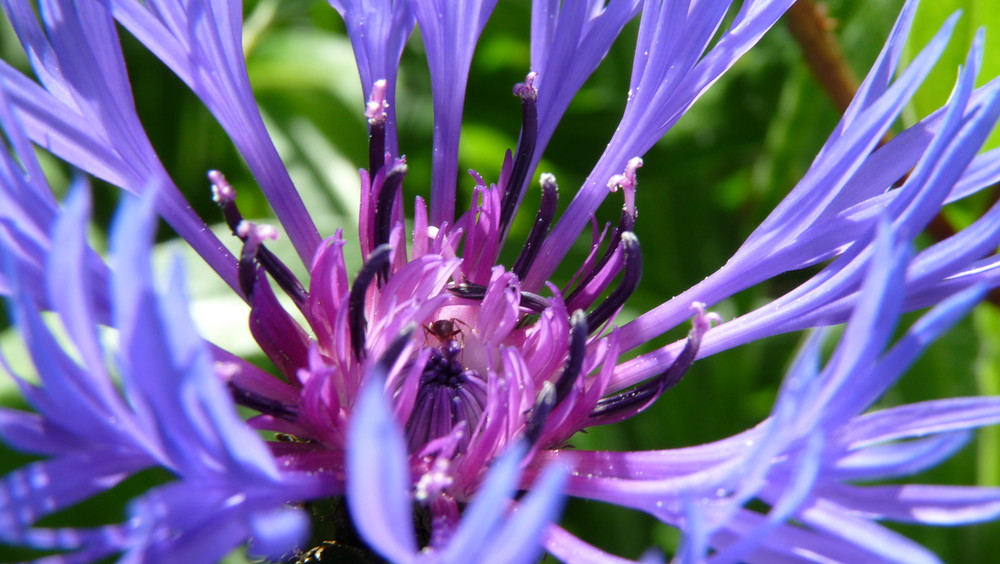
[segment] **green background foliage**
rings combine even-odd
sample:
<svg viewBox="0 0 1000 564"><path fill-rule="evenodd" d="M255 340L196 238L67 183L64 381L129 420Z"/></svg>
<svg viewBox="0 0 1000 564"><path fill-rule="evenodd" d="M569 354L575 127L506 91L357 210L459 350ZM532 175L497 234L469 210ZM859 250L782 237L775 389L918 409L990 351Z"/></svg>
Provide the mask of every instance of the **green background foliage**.
<svg viewBox="0 0 1000 564"><path fill-rule="evenodd" d="M782 21L648 153L639 174L637 234L643 246L644 279L621 319L631 318L677 294L719 268L801 176L839 117L803 63L801 52ZM324 237L341 227L350 241L356 239L357 169L366 165L367 150L363 103L350 46L338 16L324 1L262 0L247 4L246 48L251 80L273 136ZM767 416L782 376L804 335L784 335L725 352L696 363L684 381L647 412L626 423L593 430L572 440L575 447L617 450L675 448L715 440L750 427ZM212 201L205 171L219 168L235 184L245 216L266 218L272 214L230 141L193 94L127 35L122 34L139 112L167 169L208 224L222 222ZM505 149L515 146L520 125L519 105L510 88L529 71L529 3L501 2L485 31L475 58L467 96L460 165L495 181ZM632 22L603 65L585 85L562 122L539 169L557 175L563 209L604 148L623 111L637 24ZM995 307L986 305L933 347L883 402L889 404L958 395L1000 392L1000 352L996 344L1000 321ZM947 15L959 7L967 10L949 51L912 104L898 130L943 104L976 27L987 24L1000 35L1000 12L990 9L991 0L924 1L913 34L910 55L927 41ZM405 186L409 210L415 195L428 193L433 120L429 80L419 37L415 35L405 53L397 101L401 147L410 165ZM600 503L571 500L564 515L564 526L602 548L635 559L650 545L672 553L679 538L676 532L641 514ZM828 1L841 45L859 78L876 57L902 2ZM192 254L187 260L197 307L206 335L242 354L253 355L253 344L245 328L247 311ZM1000 552L1000 524L955 529L899 528L950 562L981 562ZM918 479L931 483L1000 485L999 431L987 429L954 460ZM102 523L120 519L127 497L166 477L153 473L139 476L80 510L45 522L73 521L83 515ZM813 271L784 275L712 308L729 320L791 290ZM95 243L100 245L117 199L116 189L95 182L97 209ZM540 196L533 188L512 228L511 242L524 240ZM585 255L586 241L579 242L554 279L564 284ZM988 38L983 77L1000 74L1000 51L995 37ZM24 65L11 32L0 28L0 53L7 60ZM984 202L972 202L947 211L955 222L969 221ZM0 474L30 459L15 453L0 452ZM0 400L7 405L24 406L8 381L0 382ZM613 194L600 212L600 219L616 220L621 202ZM160 231L165 255L182 248L166 227ZM466 206L473 182L462 176L458 209ZM51 162L54 184L63 185L70 172ZM2 337L5 353L17 348L10 330ZM646 350L684 335L682 326ZM26 558L26 553L0 550L0 558ZM277 252L294 264L293 254L279 245ZM510 264L518 244L503 257Z"/></svg>

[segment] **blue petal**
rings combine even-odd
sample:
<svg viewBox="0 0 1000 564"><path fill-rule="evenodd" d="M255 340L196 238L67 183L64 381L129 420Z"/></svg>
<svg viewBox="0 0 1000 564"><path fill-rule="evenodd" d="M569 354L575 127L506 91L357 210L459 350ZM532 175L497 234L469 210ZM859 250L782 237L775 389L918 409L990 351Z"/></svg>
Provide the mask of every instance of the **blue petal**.
<svg viewBox="0 0 1000 564"><path fill-rule="evenodd" d="M90 271L93 263L99 261L87 244L87 226L90 216L89 186L77 184L66 199L62 213L57 220L52 239L57 242L52 248L46 261L48 273L47 282L49 301L62 320L65 328L82 358L85 368L93 374L90 383L95 393L103 397L106 403L117 399L117 393L107 376L97 330L98 324L101 320L98 315L99 304L106 299L106 294L96 288ZM70 283L76 288L69 288Z"/></svg>
<svg viewBox="0 0 1000 564"><path fill-rule="evenodd" d="M28 1L4 0L15 30L23 43L43 88L4 62L0 62L0 86L15 109L14 113L33 141L81 169L134 193L160 188L158 209L171 224L232 287L237 288L235 261L218 239L197 216L171 181L146 136L136 112L114 22L106 4L98 0L81 1L51 0L40 3L41 23ZM307 221L302 221L302 229L307 230ZM43 182L40 174L36 182Z"/></svg>
<svg viewBox="0 0 1000 564"><path fill-rule="evenodd" d="M412 525L412 508L409 494L410 480L405 441L400 429L393 418L383 390L383 379L372 374L362 387L348 430L347 459L347 498L352 518L360 533L372 547L394 563L411 561L417 552L417 546Z"/></svg>
<svg viewBox="0 0 1000 564"><path fill-rule="evenodd" d="M199 96L228 134L244 158L302 260L309 265L320 240L318 232L266 130L250 86L242 44L242 7L240 2L197 0L181 4L168 0L141 2L116 0L112 2L115 18L158 57ZM197 240L197 232L178 230L193 246ZM233 265L230 261L229 270L219 270L230 284L236 280L229 277ZM228 253L219 253L220 245L213 256L232 260ZM198 250L211 262L207 247Z"/></svg>
<svg viewBox="0 0 1000 564"><path fill-rule="evenodd" d="M462 521L448 545L442 553L442 559L447 562L458 562L465 556L482 552L484 557L490 552L483 549L488 540L495 537L496 530L507 510L507 504L517 485L520 474L519 466L526 447L521 443L517 443L507 452L496 460L476 494L472 502L463 513ZM518 542L513 538L506 538L507 542Z"/></svg>
<svg viewBox="0 0 1000 564"><path fill-rule="evenodd" d="M969 442L971 434L964 432L952 432L911 441L868 447L858 451L848 453L836 461L833 467L828 470L829 476L844 480L866 480L887 479L911 475L936 466L956 453Z"/></svg>
<svg viewBox="0 0 1000 564"><path fill-rule="evenodd" d="M292 547L302 547L308 536L310 525L310 519L307 513L300 509L283 508L258 512L251 516L250 525L253 535L250 542L249 550L250 554L267 557L273 560L279 560L283 555L287 557Z"/></svg>
<svg viewBox="0 0 1000 564"><path fill-rule="evenodd" d="M568 473L568 468L558 464L551 464L538 481L534 483L530 492L519 504L517 510L498 533L490 544L491 548L484 556L483 562L497 564L522 562L526 563L537 562L541 549L540 542L546 531L547 526L557 520L563 506L562 492Z"/></svg>
<svg viewBox="0 0 1000 564"><path fill-rule="evenodd" d="M112 448L94 448L89 450L49 460L35 462L12 472L0 479L0 540L12 544L21 544L29 540L29 528L38 520L111 488L129 475L151 464L148 457L117 452Z"/></svg>
<svg viewBox="0 0 1000 564"><path fill-rule="evenodd" d="M640 0L614 0L608 3L591 1L561 2L557 0L532 2L531 69L539 74L534 83L538 90L538 136L533 163L540 159L548 142L573 98L600 63L625 25L638 14Z"/></svg>
<svg viewBox="0 0 1000 564"><path fill-rule="evenodd" d="M530 290L541 287L552 274L607 194L606 181L622 170L630 158L642 155L659 140L710 86L762 37L792 2L788 0L752 0L743 3L737 16L713 47L704 52L704 48L715 35L729 7L730 2L664 2L648 0L644 3L629 100L622 119L606 150L584 184L542 245L529 273L523 279L523 287Z"/></svg>

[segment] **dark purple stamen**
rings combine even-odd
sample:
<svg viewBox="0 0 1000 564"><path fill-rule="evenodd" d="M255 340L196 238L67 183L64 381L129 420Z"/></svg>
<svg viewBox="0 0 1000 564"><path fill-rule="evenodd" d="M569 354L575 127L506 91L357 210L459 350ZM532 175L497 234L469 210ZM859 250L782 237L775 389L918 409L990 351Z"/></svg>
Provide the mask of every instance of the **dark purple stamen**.
<svg viewBox="0 0 1000 564"><path fill-rule="evenodd" d="M388 266L391 252L391 248L387 243L379 246L371 253L359 272L349 292L348 307L348 320L352 349L356 359L360 361L364 358L365 354L367 322L364 311L366 290L381 269Z"/></svg>
<svg viewBox="0 0 1000 564"><path fill-rule="evenodd" d="M621 215L618 227L613 233L607 249L605 253L595 266L595 271L599 271L610 259L616 249L621 242L622 233L634 231L636 216L627 209L623 209Z"/></svg>
<svg viewBox="0 0 1000 564"><path fill-rule="evenodd" d="M370 120L369 133L369 173L371 178L374 178L382 167L386 160L385 149L385 117L381 119Z"/></svg>
<svg viewBox="0 0 1000 564"><path fill-rule="evenodd" d="M556 404L560 403L569 393L581 372L586 354L586 340L589 332L587 315L581 310L576 310L570 318L570 339L567 363L562 373L557 380L555 386L555 400Z"/></svg>
<svg viewBox="0 0 1000 564"><path fill-rule="evenodd" d="M410 338L416 329L416 325L411 323L407 325L393 341L387 347L376 363L377 367L381 374L387 375L393 363L399 358L403 351L410 341Z"/></svg>
<svg viewBox="0 0 1000 564"><path fill-rule="evenodd" d="M257 277L258 264L269 274L275 282L293 301L301 309L308 297L308 293L290 270L268 249L258 242L251 242L245 238L238 266L238 272L241 289L248 299L252 297Z"/></svg>
<svg viewBox="0 0 1000 564"><path fill-rule="evenodd" d="M249 299L252 298L257 279L258 263L255 261L260 244L256 242L245 241L241 251L241 255L238 264L238 272L240 287L245 296Z"/></svg>
<svg viewBox="0 0 1000 564"><path fill-rule="evenodd" d="M485 298L486 288L485 286L468 282L464 282L455 286L449 287L448 291L458 297L467 299L480 301Z"/></svg>
<svg viewBox="0 0 1000 564"><path fill-rule="evenodd" d="M370 178L374 179L384 164L386 159L385 151L387 110L388 104L386 99L387 89L387 81L382 79L374 82L371 89L370 98L366 106L365 114L368 119L369 127L369 171Z"/></svg>
<svg viewBox="0 0 1000 564"><path fill-rule="evenodd" d="M405 163L400 162L386 172L377 196L374 218L374 242L376 246L389 243L392 226L393 207L408 169Z"/></svg>
<svg viewBox="0 0 1000 564"><path fill-rule="evenodd" d="M486 291L486 287L478 284L468 282L464 282L446 289L457 297L473 300L482 301L485 297ZM550 306L549 301L542 296L534 293L522 291L519 306L535 313L541 313Z"/></svg>
<svg viewBox="0 0 1000 564"><path fill-rule="evenodd" d="M456 340L446 340L437 348L432 348L430 356L424 367L412 414L407 425L410 451L416 452L430 441L447 436L463 421L466 425L465 433L459 441L459 448L463 449L468 443L471 433L481 417L487 398L487 389L485 381L477 371L465 368L458 357L464 348Z"/></svg>
<svg viewBox="0 0 1000 564"><path fill-rule="evenodd" d="M236 205L234 200L226 199L218 202L224 216L226 223L230 228L233 234L238 236L237 231L239 225L243 220L243 216Z"/></svg>
<svg viewBox="0 0 1000 564"><path fill-rule="evenodd" d="M591 330L598 330L626 301L637 288L642 272L642 262L638 239L632 232L627 231L621 234L621 243L624 255L624 273L620 284L600 305L589 313L587 317L587 323Z"/></svg>
<svg viewBox="0 0 1000 564"><path fill-rule="evenodd" d="M573 303L574 300L601 271L611 258L621 244L622 234L634 230L636 215L627 208L622 210L620 221L618 227L614 231L606 249L603 255L581 279L575 288L568 295L566 299L566 303Z"/></svg>
<svg viewBox="0 0 1000 564"><path fill-rule="evenodd" d="M597 403L588 417L601 419L600 424L609 424L629 418L643 411L650 405L664 392L679 383L693 363L700 347L701 335L696 332L692 332L685 344L684 348L667 370L655 377L635 387L601 399Z"/></svg>
<svg viewBox="0 0 1000 564"><path fill-rule="evenodd" d="M529 73L524 82L515 86L514 93L521 98L522 106L522 127L511 175L504 189L504 193L501 200L501 213L499 225L501 237L505 237L510 223L522 198L528 179L529 168L537 140L537 89L532 85L536 73Z"/></svg>
<svg viewBox="0 0 1000 564"><path fill-rule="evenodd" d="M257 259L274 281L293 301L300 309L305 304L308 297L308 293L304 287L285 264L269 249L262 244L257 251Z"/></svg>
<svg viewBox="0 0 1000 564"><path fill-rule="evenodd" d="M556 393L555 388L550 382L545 381L538 395L525 426L524 437L528 444L529 449L535 445L539 439L545 423L549 415L556 405Z"/></svg>
<svg viewBox="0 0 1000 564"><path fill-rule="evenodd" d="M556 211L558 196L558 189L554 176L544 173L541 177L542 195L540 205L534 224L527 238L523 249L514 264L512 271L521 279L529 271L546 236Z"/></svg>
<svg viewBox="0 0 1000 564"><path fill-rule="evenodd" d="M581 373L586 354L586 340L588 335L587 318L583 311L577 309L570 318L570 341L566 366L554 385L549 381L545 381L537 397L525 426L524 436L530 448L536 444L539 439L546 420L556 406L566 398L579 377Z"/></svg>
<svg viewBox="0 0 1000 564"><path fill-rule="evenodd" d="M291 421L295 420L298 414L297 406L246 389L238 386L230 381L228 387L232 396L237 404L250 408L264 414Z"/></svg>
<svg viewBox="0 0 1000 564"><path fill-rule="evenodd" d="M546 298L534 293L522 291L519 306L535 313L540 313L550 307L550 303Z"/></svg>
<svg viewBox="0 0 1000 564"><path fill-rule="evenodd" d="M238 268L240 287L247 299L251 298L256 278L256 264L259 263L278 285L293 301L300 309L305 303L309 294L291 271L276 255L259 242L248 244L248 238L239 234L239 226L243 221L243 217L235 203L235 198L225 198L218 201L227 224L230 228L233 235L241 239L244 243ZM220 176L212 181L224 181Z"/></svg>
<svg viewBox="0 0 1000 564"><path fill-rule="evenodd" d="M253 294L249 323L251 333L265 354L270 358L281 374L291 380L296 378L297 371L309 364L309 337L301 327L288 313L278 301L269 283L265 279L257 281Z"/></svg>

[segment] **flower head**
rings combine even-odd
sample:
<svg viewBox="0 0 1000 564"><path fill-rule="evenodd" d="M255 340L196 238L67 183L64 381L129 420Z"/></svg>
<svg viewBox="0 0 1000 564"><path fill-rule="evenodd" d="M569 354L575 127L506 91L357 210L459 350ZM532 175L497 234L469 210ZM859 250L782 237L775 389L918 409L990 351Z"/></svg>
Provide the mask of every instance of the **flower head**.
<svg viewBox="0 0 1000 564"><path fill-rule="evenodd" d="M37 15L28 1L6 0L4 6L29 55L37 82L0 63L0 115L11 150L1 154L4 269L0 290L18 298L13 308L42 384L17 379L37 414L4 410L0 431L16 447L49 457L7 476L0 513L4 542L26 544L83 560L119 553L130 559L215 559L246 540L255 554L307 560L329 545L397 561L532 561L541 545L560 559L586 561L610 557L555 525L561 493L635 508L685 532L680 560L930 559L927 551L873 523L870 517L953 524L997 517L995 489L852 485L853 481L895 477L936 464L954 450L968 429L998 422L1000 405L991 398L944 400L865 413L930 341L997 284L998 204L970 227L913 255L910 244L943 206L992 184L1000 173L1000 153L977 153L1000 115L1000 83L974 88L983 46L977 39L946 106L882 145L884 136L941 54L955 21L953 17L904 70L896 68L916 4L909 1L854 101L802 180L724 266L688 290L620 327L617 316L640 284L643 262L636 227L642 156L778 18L791 1L749 0L732 12L726 2L533 2L530 70L513 91L521 106L521 134L494 177L471 170L471 204L456 214L459 145L466 85L475 45L497 2L331 1L346 23L366 96L358 105L368 124L368 163L360 172L359 268L349 268L341 229L322 240L269 136L252 95L241 48L241 9L237 2L42 0ZM681 380L697 359L765 336L848 321L840 346L822 370L818 368L819 337L812 339L790 371L769 419L734 437L697 447L646 452L592 452L568 448L570 437L586 428L635 416ZM115 24L129 31L195 92L233 140L272 206L282 229L246 219L238 195L220 170L208 172L213 197L239 248L231 254L188 206L155 153L135 111ZM626 24L641 17L625 114L607 147L558 220L556 177L541 173L541 201L526 239L514 241L510 229L558 121ZM153 209L193 246L248 305L250 331L277 377L196 337L176 273L166 294L154 288L149 259ZM409 206L402 186L410 168L397 140L397 66L413 26L420 27L434 94L432 195ZM119 211L110 269L85 245L86 191L78 187L60 211L31 152L30 140L84 171L139 196ZM45 529L38 520L152 465L168 469L175 480L136 497L125 523L90 529ZM808 266L817 270L790 293L726 322L706 309L764 280ZM117 329L122 387L117 390L94 332L100 323ZM589 253L568 282L554 274L588 224L593 226ZM44 308L58 313L81 357L66 354L40 319ZM308 269L305 282L268 245L283 231ZM315 503L313 535L327 543L305 553L306 512L299 504L337 498L329 512ZM624 200L618 222L599 229L593 213L612 192ZM889 337L900 313L937 305L893 345ZM687 337L640 355L632 351L690 320ZM85 468L70 481L54 480L76 463ZM518 250L509 267L500 258L504 247ZM255 412L245 424L236 414L235 404ZM770 507L765 513L747 507L752 499ZM66 290L59 278L83 281Z"/></svg>

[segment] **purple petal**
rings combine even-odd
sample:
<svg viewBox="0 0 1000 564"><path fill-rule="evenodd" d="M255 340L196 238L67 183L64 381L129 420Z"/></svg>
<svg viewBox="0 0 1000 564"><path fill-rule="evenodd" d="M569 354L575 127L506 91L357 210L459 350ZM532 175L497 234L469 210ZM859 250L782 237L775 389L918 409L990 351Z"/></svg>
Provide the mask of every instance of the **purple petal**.
<svg viewBox="0 0 1000 564"><path fill-rule="evenodd" d="M831 137L839 137L840 133L854 121L859 119L859 114L878 100L888 87L896 71L913 19L919 0L910 0L904 5L878 57L862 83L859 87L848 109L844 112L844 116Z"/></svg>
<svg viewBox="0 0 1000 564"><path fill-rule="evenodd" d="M231 483L202 483L196 488L182 482L176 482L152 490L130 504L129 510L132 526L124 560L135 562L177 562L210 564L218 561L234 548L247 540L251 531L248 517L253 508L247 506L247 494L234 491Z"/></svg>
<svg viewBox="0 0 1000 564"><path fill-rule="evenodd" d="M961 432L949 433L901 443L872 446L848 453L838 459L828 472L830 477L835 477L842 480L867 480L886 479L911 475L933 467L954 455L969 442L970 434Z"/></svg>
<svg viewBox="0 0 1000 564"><path fill-rule="evenodd" d="M713 37L728 9L728 2L700 2L691 4L689 14L687 3L659 6L657 0L648 0L644 5L628 103L623 118L607 149L541 247L538 256L524 282L525 290L534 290L541 287L586 225L608 192L606 185L608 179L620 172L631 158L642 155L665 134L693 103L773 25L792 1L788 0L761 0L745 2L730 27L706 54L705 48ZM627 344L625 350L635 345Z"/></svg>
<svg viewBox="0 0 1000 564"><path fill-rule="evenodd" d="M653 337L655 333L679 324L691 302L702 301L709 304L780 272L840 251L850 241L840 238L843 230L821 228L812 232L826 213L832 217L853 203L839 199L838 190L868 157L872 149L929 70L946 43L950 27L946 26L894 84L877 101L865 107L864 118L854 120L851 127L835 137L800 184L756 231L727 266L682 295L647 313L622 329L623 348L629 349ZM963 170L979 145L977 125L960 125L956 119L978 99L966 95L958 95L949 108L953 127L962 127L968 138L944 134L939 130L934 142L940 147L935 151L923 151L925 174L923 179L911 179L911 189L922 184L928 188L924 197L916 201L892 203L897 206L912 205L910 215L895 212L897 224L922 225L927 213L941 205L933 202L956 181L941 175ZM768 314L753 323L748 317L737 324L717 328L706 336L702 354L743 343L745 339L718 341L729 331L746 322L739 332L751 331L751 327L778 329L779 322ZM818 309L823 303L800 303L801 310L785 312L797 323L782 330L798 329L822 322L831 323L831 312L803 318L803 312ZM815 299L821 294L812 291L816 286L806 285L795 296L810 294ZM963 93L975 71L971 68L962 78ZM780 239L793 242L792 246L776 254ZM976 111L985 124L990 122L989 112ZM760 338L764 333L746 333L746 340ZM765 253L777 262L765 267ZM859 224L853 242L864 232ZM906 194L923 194L921 190L910 189ZM636 374L628 379L633 382L642 377ZM738 266L743 260L748 261L745 267ZM885 186L872 186L880 192ZM943 151L949 144L954 150ZM650 370L657 363L649 362ZM668 354L665 350L658 358Z"/></svg>
<svg viewBox="0 0 1000 564"><path fill-rule="evenodd" d="M302 509L282 508L273 510L258 512L251 516L250 527L253 535L250 542L249 550L251 554L268 557L273 560L278 560L283 556L287 556L291 547L302 547L308 536L310 525L310 518Z"/></svg>
<svg viewBox="0 0 1000 564"><path fill-rule="evenodd" d="M147 456L119 452L109 449L93 449L88 451L64 456L57 459L35 462L5 475L0 483L0 539L7 543L20 544L28 540L27 531L37 520L111 488L129 475L151 464Z"/></svg>
<svg viewBox="0 0 1000 564"><path fill-rule="evenodd" d="M862 512L871 518L932 525L954 526L997 519L1000 515L1000 489L983 487L943 486L912 484L877 486L841 486L823 492L824 497L854 512Z"/></svg>
<svg viewBox="0 0 1000 564"><path fill-rule="evenodd" d="M889 388L917 357L929 343L937 339L969 312L983 297L983 288L971 288L942 302L916 322L893 347L868 373L866 377L840 390L839 395L831 400L826 417L830 419L838 417L844 420L859 413L869 406Z"/></svg>
<svg viewBox="0 0 1000 564"><path fill-rule="evenodd" d="M47 259L49 302L62 319L64 327L81 355L85 369L94 375L87 384L110 405L117 399L117 393L106 373L97 330L99 320L95 306L105 299L103 292L96 291L90 270L98 260L87 244L87 226L90 216L90 199L87 187L77 186L68 197L54 228L53 239L59 243L54 245ZM72 291L67 291L66 284L68 280L77 287Z"/></svg>
<svg viewBox="0 0 1000 564"><path fill-rule="evenodd" d="M533 1L531 44L531 69L539 74L534 83L538 91L538 116L539 132L531 169L535 168L559 122L576 93L601 62L625 25L638 14L640 0L613 0L605 6L603 1L561 2L557 0Z"/></svg>
<svg viewBox="0 0 1000 564"><path fill-rule="evenodd" d="M765 540L747 561L764 563L777 562L867 562L882 561L879 557L886 558L883 553L892 551L883 549L875 542L871 543L878 552L874 552L867 546L861 546L837 537L827 535L822 532L785 524ZM746 532L758 526L765 517L754 512L742 510L724 525L724 528L715 533L712 538L712 546L725 547L739 541ZM908 550L915 544L900 536L889 533L880 539L895 549L899 544ZM920 547L917 555L923 557L912 562L925 562L928 552ZM899 552L906 556L913 556L913 549ZM860 526L871 524L866 521L861 521ZM889 561L910 562L906 559ZM868 531L864 531L869 536L874 536ZM877 524L872 526L881 529Z"/></svg>
<svg viewBox="0 0 1000 564"><path fill-rule="evenodd" d="M266 130L251 90L242 47L242 8L239 2L197 0L182 6L168 0L158 0L142 3L125 0L116 0L111 3L115 18L169 67L198 95L229 135L243 156L304 263L309 265L320 240L317 230L285 168ZM181 233L189 241L188 233Z"/></svg>
<svg viewBox="0 0 1000 564"><path fill-rule="evenodd" d="M16 30L30 53L33 66L45 88L41 88L5 63L0 63L0 83L31 139L51 152L86 171L134 193L159 189L158 208L165 218L229 284L236 288L235 263L231 255L192 210L164 170L146 136L136 113L113 22L103 3L92 0L74 3L61 0L44 1L41 8L43 18L41 24L28 3L6 0L5 4Z"/></svg>
<svg viewBox="0 0 1000 564"><path fill-rule="evenodd" d="M965 430L1000 422L1000 397L973 397L969 398L950 398L900 406L860 416L854 419L836 434L833 439L851 449L862 448L869 445L960 430Z"/></svg>
<svg viewBox="0 0 1000 564"><path fill-rule="evenodd" d="M41 318L40 313L31 301L13 302L12 312L42 382L42 387L22 386L22 391L29 402L54 425L71 434L99 442L117 443L126 449L135 443L132 423L127 417L123 417L124 407L117 397L102 394L101 390L109 386L108 382L100 383L100 379L107 376L105 372L92 373L81 368L63 349Z"/></svg>
<svg viewBox="0 0 1000 564"><path fill-rule="evenodd" d="M353 48L360 76L364 99L370 99L374 82L381 79L387 80L386 101L389 105L386 109L386 151L394 155L399 154L395 129L395 87L400 57L415 23L409 7L409 0L381 0L374 2L367 0L330 0L331 5L340 13L345 22Z"/></svg>
<svg viewBox="0 0 1000 564"><path fill-rule="evenodd" d="M0 434L5 442L17 449L29 453L53 455L74 450L79 446L79 438L52 424L45 418L37 414L19 411L0 407Z"/></svg>
<svg viewBox="0 0 1000 564"><path fill-rule="evenodd" d="M548 552L557 558L565 562L572 562L578 564L634 564L634 561L621 558L603 551L585 542L556 525L551 525L546 529L544 543Z"/></svg>
<svg viewBox="0 0 1000 564"><path fill-rule="evenodd" d="M841 539L839 544L870 551L870 555L851 561L871 561L875 560L911 564L939 562L938 558L926 548L899 534L864 518L824 508L813 508L805 511L799 517L809 525L828 533L830 542L838 542L837 538Z"/></svg>
<svg viewBox="0 0 1000 564"><path fill-rule="evenodd" d="M466 85L475 44L498 0L471 0L460 2L441 0L409 0L410 7L417 21L427 54L428 65L431 74L434 112L433 163L430 222L434 226L453 221L455 209L456 183L458 174L458 148Z"/></svg>
<svg viewBox="0 0 1000 564"><path fill-rule="evenodd" d="M714 555L721 561L742 561L772 534L785 526L785 522L791 518L807 500L822 470L820 455L825 437L818 433L814 433L809 437L804 453L800 455L797 465L791 478L784 484L785 491L775 500L770 500L772 507L765 520L750 530L744 532L742 538Z"/></svg>

